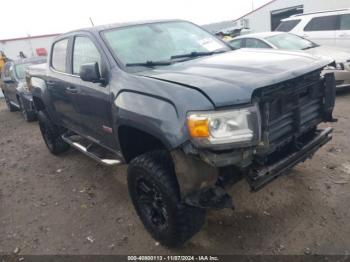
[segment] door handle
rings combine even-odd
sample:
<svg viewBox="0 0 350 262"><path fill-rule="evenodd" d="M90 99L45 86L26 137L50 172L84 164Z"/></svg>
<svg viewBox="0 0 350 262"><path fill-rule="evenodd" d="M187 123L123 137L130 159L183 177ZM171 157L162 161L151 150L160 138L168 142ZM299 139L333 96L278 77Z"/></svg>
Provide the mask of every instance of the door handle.
<svg viewBox="0 0 350 262"><path fill-rule="evenodd" d="M78 92L78 90L74 87L67 87L66 90L66 92L73 94L77 94Z"/></svg>
<svg viewBox="0 0 350 262"><path fill-rule="evenodd" d="M350 35L350 34L348 34L344 33L344 34L339 35L339 37L349 37Z"/></svg>
<svg viewBox="0 0 350 262"><path fill-rule="evenodd" d="M54 82L52 81L47 81L46 84L52 86L54 85Z"/></svg>

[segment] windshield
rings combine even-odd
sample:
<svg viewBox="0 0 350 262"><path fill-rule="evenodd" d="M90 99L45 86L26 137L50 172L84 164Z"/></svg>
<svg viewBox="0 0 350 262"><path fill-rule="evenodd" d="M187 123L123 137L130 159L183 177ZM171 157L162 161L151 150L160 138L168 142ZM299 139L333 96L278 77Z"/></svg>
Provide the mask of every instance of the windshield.
<svg viewBox="0 0 350 262"><path fill-rule="evenodd" d="M26 69L32 64L30 63L22 63L24 64L19 64L15 65L15 71L17 78L21 80L24 79L25 79L26 71Z"/></svg>
<svg viewBox="0 0 350 262"><path fill-rule="evenodd" d="M309 49L315 47L319 46L318 45L308 40L292 34L279 34L270 37L264 38L267 40L275 46L280 49L299 50L304 50Z"/></svg>
<svg viewBox="0 0 350 262"><path fill-rule="evenodd" d="M150 65L156 61L168 61L172 59L177 59L187 57L187 59L192 59L206 54L210 55L214 52L231 50L228 46L204 30L188 22L177 21L171 22L155 23L132 26L104 31L103 34L105 40L111 48L117 58L125 65L148 63Z"/></svg>

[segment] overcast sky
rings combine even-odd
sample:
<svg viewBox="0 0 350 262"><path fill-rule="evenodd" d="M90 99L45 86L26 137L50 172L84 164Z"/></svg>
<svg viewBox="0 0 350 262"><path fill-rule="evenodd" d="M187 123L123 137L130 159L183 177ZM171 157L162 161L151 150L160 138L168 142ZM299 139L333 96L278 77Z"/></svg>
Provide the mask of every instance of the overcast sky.
<svg viewBox="0 0 350 262"><path fill-rule="evenodd" d="M2 0L0 7L1 18L0 23L0 39L4 39L27 36L28 34L35 35L57 33L62 33L71 30L91 26L89 19L91 16L95 25L139 20L160 19L171 19L175 18L188 20L198 24L205 24L227 20L233 20L252 10L252 1L254 1L254 9L270 1L268 0L118 0L48 0Z"/></svg>

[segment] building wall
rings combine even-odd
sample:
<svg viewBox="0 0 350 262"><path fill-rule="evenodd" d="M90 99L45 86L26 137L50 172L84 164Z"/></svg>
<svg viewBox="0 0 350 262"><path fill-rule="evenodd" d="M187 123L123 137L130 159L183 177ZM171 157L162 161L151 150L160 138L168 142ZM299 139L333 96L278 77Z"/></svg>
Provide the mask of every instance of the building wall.
<svg viewBox="0 0 350 262"><path fill-rule="evenodd" d="M28 57L36 56L36 48L44 48L49 52L50 45L52 41L56 36L43 36L45 37L25 38L27 39L0 40L0 50L4 51L7 57L12 59L15 60L19 58L19 52L22 51Z"/></svg>
<svg viewBox="0 0 350 262"><path fill-rule="evenodd" d="M271 11L277 10L281 9L300 5L304 5L304 13L312 12L345 8L350 8L350 0L277 0L252 13L235 21L234 26L239 27L244 23L243 19L246 19L248 26L253 32L271 31Z"/></svg>

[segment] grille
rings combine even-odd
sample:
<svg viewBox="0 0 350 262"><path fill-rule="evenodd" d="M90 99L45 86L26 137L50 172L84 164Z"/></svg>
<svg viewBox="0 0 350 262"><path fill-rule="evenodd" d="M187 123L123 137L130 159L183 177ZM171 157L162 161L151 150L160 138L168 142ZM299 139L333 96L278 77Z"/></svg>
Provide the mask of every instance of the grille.
<svg viewBox="0 0 350 262"><path fill-rule="evenodd" d="M324 84L320 77L320 70L285 82L280 84L264 88L257 94L259 103L262 120L262 136L264 153L274 152L316 127L322 121L323 111Z"/></svg>

